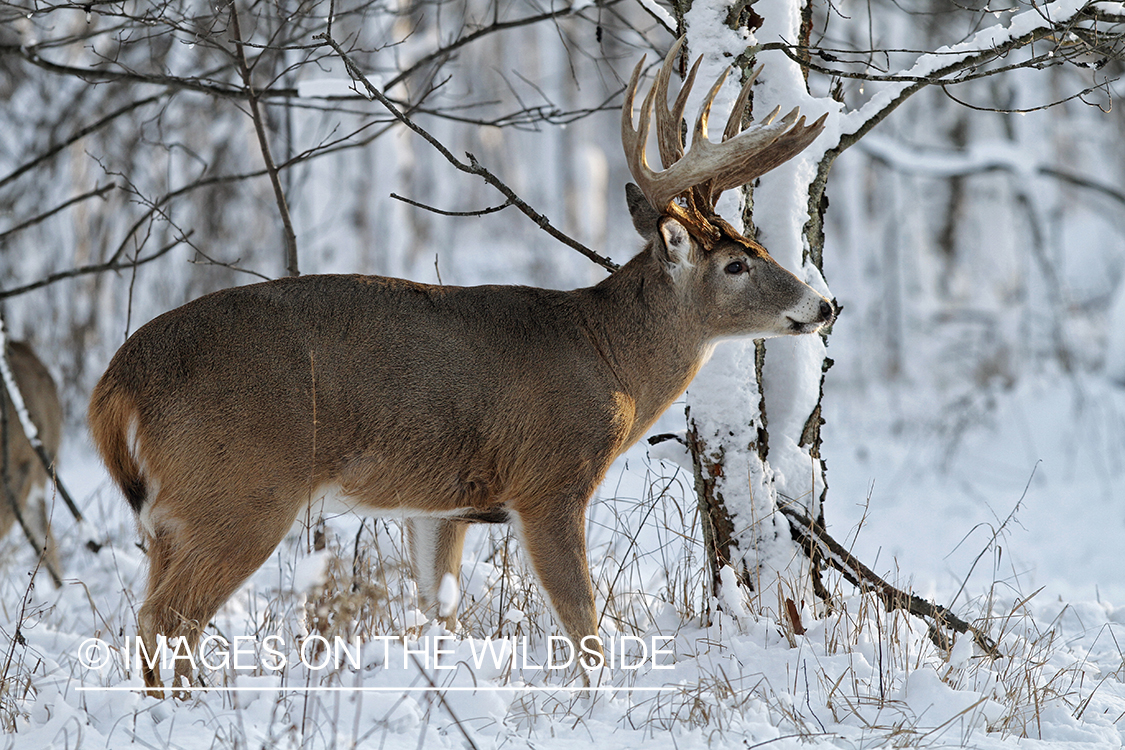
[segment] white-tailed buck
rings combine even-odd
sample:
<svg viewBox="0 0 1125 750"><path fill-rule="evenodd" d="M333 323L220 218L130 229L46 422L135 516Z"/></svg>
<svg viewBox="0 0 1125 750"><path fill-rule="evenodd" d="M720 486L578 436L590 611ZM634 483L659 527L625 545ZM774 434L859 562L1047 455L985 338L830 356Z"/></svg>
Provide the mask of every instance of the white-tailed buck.
<svg viewBox="0 0 1125 750"><path fill-rule="evenodd" d="M10 499L7 492L0 486L0 537L7 535L16 519L10 502L14 499L38 544L42 545L46 551L45 563L52 572L59 573L56 544L50 530L46 490L49 478L42 462L24 433L13 402L5 390L4 396L7 427L7 439L3 446L7 456L9 486L12 494ZM48 371L26 342L9 341L7 353L12 372L31 418L49 455L57 456L62 432L62 411L55 383Z"/></svg>
<svg viewBox="0 0 1125 750"><path fill-rule="evenodd" d="M721 144L707 142L706 119L718 83L704 103L687 155L679 134L689 78L669 112L667 90L676 45L642 107L639 132L633 125L633 100L642 65L635 70L624 103L622 137L631 172L639 185L626 191L634 224L648 244L628 264L592 288L562 291L517 286L447 287L359 275L305 276L218 291L162 315L141 328L116 353L93 393L89 416L93 437L113 478L137 513L150 560L148 593L139 615L140 636L154 654L158 635L186 637L191 650L220 605L267 559L308 504L330 495L363 514L407 514L409 550L424 610L437 611L437 590L445 574L458 575L467 523L512 522L558 621L575 646L598 630L584 535L586 505L609 467L688 386L718 338L744 336L762 337L816 332L835 316L832 304L771 259L764 249L713 214L718 193L753 179L799 152L819 134L823 121L807 126L797 112L739 133L746 95L732 114ZM654 101L663 172L648 168L644 148ZM145 669L146 686L161 687L158 669ZM178 688L191 671L181 659L175 667Z"/></svg>

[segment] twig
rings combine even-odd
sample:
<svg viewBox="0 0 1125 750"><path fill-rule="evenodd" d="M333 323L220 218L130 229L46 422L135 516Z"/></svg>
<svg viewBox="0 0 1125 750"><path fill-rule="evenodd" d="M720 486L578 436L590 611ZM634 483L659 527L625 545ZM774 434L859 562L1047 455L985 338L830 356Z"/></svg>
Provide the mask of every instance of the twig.
<svg viewBox="0 0 1125 750"><path fill-rule="evenodd" d="M0 242L12 235L44 221L54 215L73 205L94 197L101 197L118 186L114 183L109 183L63 202L51 209L0 233Z"/></svg>
<svg viewBox="0 0 1125 750"><path fill-rule="evenodd" d="M230 2L231 28L237 50L237 56L239 71L248 95L247 99L263 159L269 176L283 224L286 247L286 268L289 276L299 276L297 243L291 217L277 167L274 162L270 149L263 116L252 81L252 74L243 43L236 3Z"/></svg>
<svg viewBox="0 0 1125 750"><path fill-rule="evenodd" d="M418 671L430 687L434 689L437 698L440 704L447 712L471 750L479 750L479 747L445 698L444 691L439 688L430 675L423 667L415 655L411 653L411 660Z"/></svg>
<svg viewBox="0 0 1125 750"><path fill-rule="evenodd" d="M97 264L90 264L51 274L41 279L19 287L15 287L0 291L0 299L17 296L49 285L68 278L109 271L117 271L130 269L145 264L162 256L178 245L186 241L192 234L194 230L177 238L165 246L145 257L120 263L115 260Z"/></svg>
<svg viewBox="0 0 1125 750"><path fill-rule="evenodd" d="M853 585L866 592L874 592L888 609L901 609L931 621L931 638L937 642L944 637L940 633L940 628L949 628L959 633L970 632L977 646L993 657L1000 656L996 643L978 628L963 621L946 608L895 587L873 572L830 536L822 525L806 516L801 511L790 505L783 505L778 508L787 518L794 539L805 546L810 559L824 562L836 569Z"/></svg>
<svg viewBox="0 0 1125 750"><path fill-rule="evenodd" d="M349 74L355 82L362 83L369 93L385 107L401 122L421 136L445 157L455 168L466 173L477 175L504 195L509 202L534 221L538 226L549 234L611 272L618 269L617 265L554 227L546 216L542 215L517 196L515 192L490 171L479 163L473 154L467 153L468 163L459 160L438 140L397 108L393 102L373 86L333 38L326 33L313 36L325 41L342 59Z"/></svg>
<svg viewBox="0 0 1125 750"><path fill-rule="evenodd" d="M511 200L499 205L471 211L450 211L444 210L418 202L392 192L389 197L400 201L412 206L444 216L459 217L466 217L481 216L498 212L514 204Z"/></svg>

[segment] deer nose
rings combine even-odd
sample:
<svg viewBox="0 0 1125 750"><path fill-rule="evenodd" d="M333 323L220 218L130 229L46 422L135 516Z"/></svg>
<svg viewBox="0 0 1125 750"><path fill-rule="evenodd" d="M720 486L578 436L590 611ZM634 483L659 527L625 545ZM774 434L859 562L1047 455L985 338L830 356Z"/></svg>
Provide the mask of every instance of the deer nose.
<svg viewBox="0 0 1125 750"><path fill-rule="evenodd" d="M835 310L833 306L829 301L822 299L819 304L820 318L821 320L826 322L832 320L835 314Z"/></svg>

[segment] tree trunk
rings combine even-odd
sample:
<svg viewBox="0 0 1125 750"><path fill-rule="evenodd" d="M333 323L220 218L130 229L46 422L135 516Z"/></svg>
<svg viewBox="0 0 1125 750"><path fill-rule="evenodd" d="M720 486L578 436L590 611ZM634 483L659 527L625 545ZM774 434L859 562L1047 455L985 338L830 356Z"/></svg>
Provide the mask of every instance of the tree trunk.
<svg viewBox="0 0 1125 750"><path fill-rule="evenodd" d="M688 442L694 465L696 493L716 604L732 614L743 611L745 598L750 591L759 608L780 615L784 600L809 601L820 580L802 546L795 542L778 506L795 503L808 518L821 519L826 486L820 434L823 377L831 362L825 355L826 340L816 335L764 341L723 343L688 391ZM758 238L778 261L830 298L821 270L823 183L815 145L810 156L801 155L761 179L754 195L746 195L740 214L747 234ZM754 44L807 34L807 12L795 1L786 19L762 18L750 8L736 16L699 4L684 13L691 57L702 52L706 58L698 80L706 81L734 59L744 64L744 76L756 62L748 53ZM766 113L781 104L783 113L797 104L814 119L826 106L808 95L801 67L775 52L762 61L766 66L752 100L753 114ZM692 50L693 38L705 38L708 42ZM717 101L731 102L734 94L723 92ZM812 218L802 210L808 205L814 208ZM739 80L725 84L736 92Z"/></svg>

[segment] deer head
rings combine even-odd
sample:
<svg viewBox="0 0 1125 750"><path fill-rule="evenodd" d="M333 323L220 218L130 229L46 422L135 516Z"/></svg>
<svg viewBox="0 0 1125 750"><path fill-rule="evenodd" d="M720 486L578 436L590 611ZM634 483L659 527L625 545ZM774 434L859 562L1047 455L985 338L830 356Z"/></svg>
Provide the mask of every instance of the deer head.
<svg viewBox="0 0 1125 750"><path fill-rule="evenodd" d="M721 143L708 139L708 120L712 104L729 71L723 71L705 97L694 125L690 148L685 149L683 112L702 58L694 63L670 110L668 106L669 78L684 41L683 37L673 45L641 106L639 126L634 125L634 104L644 59L637 63L625 93L621 124L622 142L629 169L637 184L627 187L627 198L637 231L657 245L656 252L664 258L674 275L689 267L696 281L693 297L712 295L719 301L711 307L723 313L724 323L713 333L717 337L732 335L768 336L811 332L831 321L835 313L832 304L775 262L761 245L742 234L716 213L715 206L722 192L745 184L787 161L809 145L824 128L825 115L809 126L796 108L779 120L777 108L761 123L742 129L742 117L760 66L744 84L726 124ZM647 161L646 147L653 114L663 171L652 170ZM710 280L710 293L697 288Z"/></svg>

